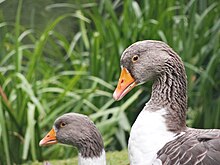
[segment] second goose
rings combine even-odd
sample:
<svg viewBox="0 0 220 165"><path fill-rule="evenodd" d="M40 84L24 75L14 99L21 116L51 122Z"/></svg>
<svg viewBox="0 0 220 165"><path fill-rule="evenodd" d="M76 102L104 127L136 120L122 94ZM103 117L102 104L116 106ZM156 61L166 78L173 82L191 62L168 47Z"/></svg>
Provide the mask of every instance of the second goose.
<svg viewBox="0 0 220 165"><path fill-rule="evenodd" d="M67 113L56 119L54 123L53 127L49 133L40 141L39 145L42 146L52 145L57 143L61 143L74 146L75 147L79 150L78 165L106 165L106 160L104 147L103 142L101 135L93 122L86 116L81 114L73 113Z"/></svg>

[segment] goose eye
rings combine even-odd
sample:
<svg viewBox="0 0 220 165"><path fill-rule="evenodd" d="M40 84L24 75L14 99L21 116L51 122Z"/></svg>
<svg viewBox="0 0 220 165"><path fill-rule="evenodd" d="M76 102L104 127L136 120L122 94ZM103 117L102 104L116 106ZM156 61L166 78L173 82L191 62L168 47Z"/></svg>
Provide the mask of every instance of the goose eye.
<svg viewBox="0 0 220 165"><path fill-rule="evenodd" d="M138 55L134 55L132 59L132 62L136 62L138 59L139 58Z"/></svg>
<svg viewBox="0 0 220 165"><path fill-rule="evenodd" d="M66 124L67 123L61 122L60 125L60 127L64 127Z"/></svg>

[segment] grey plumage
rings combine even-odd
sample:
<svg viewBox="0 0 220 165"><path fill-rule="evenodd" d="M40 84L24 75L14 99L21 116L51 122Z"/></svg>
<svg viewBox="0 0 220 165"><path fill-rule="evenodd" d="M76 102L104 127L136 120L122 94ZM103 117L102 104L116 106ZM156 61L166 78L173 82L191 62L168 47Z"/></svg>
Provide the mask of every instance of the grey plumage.
<svg viewBox="0 0 220 165"><path fill-rule="evenodd" d="M162 162L165 165L185 164L192 165L219 165L220 163L220 131L218 130L212 129L214 130L208 129L209 130L187 128L184 132L184 134L180 136L176 139L168 143L157 153L159 158Z"/></svg>

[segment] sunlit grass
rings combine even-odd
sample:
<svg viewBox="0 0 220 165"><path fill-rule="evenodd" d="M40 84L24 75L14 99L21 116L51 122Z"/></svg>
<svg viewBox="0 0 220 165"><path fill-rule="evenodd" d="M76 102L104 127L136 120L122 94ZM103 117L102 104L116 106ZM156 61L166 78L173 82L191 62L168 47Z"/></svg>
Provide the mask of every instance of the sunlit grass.
<svg viewBox="0 0 220 165"><path fill-rule="evenodd" d="M122 151L118 152L120 151L110 152L106 153L106 157L107 165L128 165L129 163L127 150L123 150L125 151ZM75 164L74 165L78 163L78 159L76 156L75 158L63 160L50 160L42 162L37 162L22 164L25 165L40 165L44 164L46 165L50 163L52 165L71 165Z"/></svg>

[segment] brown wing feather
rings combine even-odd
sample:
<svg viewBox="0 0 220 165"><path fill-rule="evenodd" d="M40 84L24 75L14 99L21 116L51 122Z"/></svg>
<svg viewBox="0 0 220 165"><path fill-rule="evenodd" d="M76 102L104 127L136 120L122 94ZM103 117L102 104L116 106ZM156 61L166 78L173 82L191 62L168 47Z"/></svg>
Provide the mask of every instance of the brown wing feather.
<svg viewBox="0 0 220 165"><path fill-rule="evenodd" d="M181 135L176 139L168 143L157 153L158 157L157 158L161 160L163 165L220 165L220 130L207 130L193 129L189 128L185 133L186 134Z"/></svg>

